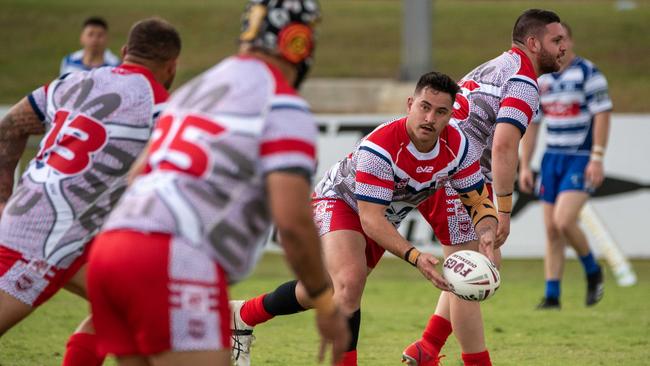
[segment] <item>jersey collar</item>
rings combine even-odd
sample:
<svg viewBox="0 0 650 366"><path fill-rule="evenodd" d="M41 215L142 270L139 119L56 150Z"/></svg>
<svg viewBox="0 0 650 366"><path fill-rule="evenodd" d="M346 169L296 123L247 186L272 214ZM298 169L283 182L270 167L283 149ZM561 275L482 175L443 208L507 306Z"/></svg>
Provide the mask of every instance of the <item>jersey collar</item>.
<svg viewBox="0 0 650 366"><path fill-rule="evenodd" d="M525 52L517 47L511 47L510 52L514 53L520 56L521 60L522 60L522 64L520 68L520 74L523 70L523 74L532 78L536 80L538 76L536 73L531 60Z"/></svg>
<svg viewBox="0 0 650 366"><path fill-rule="evenodd" d="M166 101L169 96L169 94L162 84L159 83L155 78L152 72L147 68L145 66L133 64L124 64L124 63L114 68L114 72L122 74L131 74L135 73L143 75L149 82L153 91L154 97L154 102L157 104Z"/></svg>

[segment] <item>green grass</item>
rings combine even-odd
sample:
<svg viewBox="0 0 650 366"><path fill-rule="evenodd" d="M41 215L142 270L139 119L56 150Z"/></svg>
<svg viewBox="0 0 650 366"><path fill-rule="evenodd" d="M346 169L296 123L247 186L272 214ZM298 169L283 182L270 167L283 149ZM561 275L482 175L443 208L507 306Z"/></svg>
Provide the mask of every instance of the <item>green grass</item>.
<svg viewBox="0 0 650 366"><path fill-rule="evenodd" d="M524 365L531 366L556 365L647 365L650 322L648 303L650 299L650 261L634 261L640 284L630 288L617 288L611 276L607 277L605 299L593 308L584 308L584 283L581 267L577 261L568 261L563 286L563 310L542 312L533 310L543 291L542 260L506 260L502 270L502 287L495 297L486 302L483 307L487 340L495 365ZM392 259L384 259L369 279L362 304L362 323L359 347L359 365L398 365L402 348L421 335L422 329L435 305L439 292L424 280L418 272L403 262ZM0 340L0 366L21 366L60 365L66 339L83 317L87 308L84 301L62 292ZM253 365L313 365L318 347L312 312L274 319L256 329L257 340L253 348ZM231 289L231 298L244 298L268 291L290 278L281 256L269 254L264 257L254 275ZM459 349L452 335L443 353L447 355L444 366L460 366Z"/></svg>
<svg viewBox="0 0 650 366"><path fill-rule="evenodd" d="M0 42L3 48L0 58L0 104L10 104L39 85L56 76L61 57L78 48L79 24L89 15L101 14L107 18L111 27L111 48L118 52L131 24L139 18L158 15L170 20L180 31L184 42L179 71L177 86L235 50L243 0L183 0L99 0L91 2L80 0L0 0ZM647 30L647 21L650 17L650 3L645 0L637 0L638 9L620 13L614 10L614 1L506 1L438 0L434 2L434 67L458 78L475 66L495 56L508 47L511 29L515 19L525 8L542 7L555 10L573 26L578 53L595 61L609 79L617 112L650 111L650 104L641 102L650 98L648 65L650 61L650 34ZM314 75L320 77L396 77L399 71L401 16L401 0L322 0L323 14Z"/></svg>

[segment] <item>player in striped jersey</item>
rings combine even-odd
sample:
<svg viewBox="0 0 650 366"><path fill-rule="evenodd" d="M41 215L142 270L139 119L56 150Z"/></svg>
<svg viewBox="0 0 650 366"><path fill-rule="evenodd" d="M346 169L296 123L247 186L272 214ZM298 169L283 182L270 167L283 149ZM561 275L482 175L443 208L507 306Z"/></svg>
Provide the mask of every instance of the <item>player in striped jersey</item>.
<svg viewBox="0 0 650 366"><path fill-rule="evenodd" d="M180 37L172 25L160 19L146 19L135 24L129 33L125 51L125 62L118 67L105 67L65 75L33 92L14 106L0 123L0 150L3 163L0 172L0 205L4 208L0 222L0 335L6 331L63 288L85 297L87 293L85 277L87 255L91 242L126 188L129 167L146 145L161 107L166 101L176 70L176 60L180 52ZM85 322L79 333L71 336L64 366L96 365L101 362L92 351L87 354L82 350L94 350L94 336L89 322ZM44 134L39 151L27 168L10 198L14 170L30 134ZM154 41L160 46L151 48Z"/></svg>
<svg viewBox="0 0 650 366"><path fill-rule="evenodd" d="M470 143L480 147L478 151L483 172L488 182L492 183L497 199L499 226L497 237L497 246L503 245L509 233L511 201L517 167L519 142L539 104L539 93L536 81L537 75L558 70L560 66L560 59L564 52L564 33L558 16L553 12L537 9L531 9L524 12L516 21L512 36L512 48L498 57L479 66L466 75L460 82L461 94L457 97L454 118L459 126L467 135ZM403 351L403 361L412 366L422 366L437 365L440 350L453 330L460 344L465 365L491 365L490 357L486 347L479 303L462 300L447 292L443 292L420 340L413 343ZM419 208L433 228L436 235L449 253L459 250L476 248L476 240L466 212L453 209L461 205L452 186L436 194ZM495 257L498 265L500 254L497 249Z"/></svg>
<svg viewBox="0 0 650 366"><path fill-rule="evenodd" d="M543 203L544 217L547 236L547 247L545 259L546 292L538 308L543 309L560 309L560 282L564 268L565 239L576 251L584 268L587 280L586 306L591 306L599 301L603 294L603 277L601 268L595 260L585 235L578 223L578 215L589 196L604 180L603 159L608 137L612 104L608 93L607 80L592 62L575 55L570 28L563 23L569 40L562 70L556 73L541 75L538 80L541 92L541 111L523 140L519 182L522 191L530 193L533 187L533 176L529 163L534 150L539 123L543 119L547 131L545 152L542 162L538 194Z"/></svg>
<svg viewBox="0 0 650 366"><path fill-rule="evenodd" d="M469 211L481 243L481 250L491 257L496 233L496 213L480 170L476 148L456 125L448 124L452 113L454 98L458 90L456 83L444 74L432 72L422 76L407 103L408 116L381 125L361 140L352 153L330 168L318 184L313 195L313 212L322 240L328 271L334 284L336 301L350 318L349 325L353 335L353 340L340 365L357 366L356 346L359 332L361 299L367 276L377 264L384 252L388 251L412 264L439 289L448 290L447 282L434 270L438 260L430 254L420 252L398 233L397 228L406 215L438 190L444 189L447 184L460 192L463 206L458 209ZM251 331L253 327L278 315L292 314L312 307L302 284L291 281L271 292L246 301L233 303L234 316L238 328ZM248 346L235 350L238 355L237 366L250 365ZM249 337L241 343L251 341Z"/></svg>
<svg viewBox="0 0 650 366"><path fill-rule="evenodd" d="M107 48L108 38L108 24L103 18L97 17L90 17L84 21L80 38L80 42L83 48L64 57L61 62L60 69L60 75L78 71L88 71L94 68L105 66L116 66L120 64L120 59Z"/></svg>
<svg viewBox="0 0 650 366"><path fill-rule="evenodd" d="M350 338L343 316L332 300L332 289L324 269L317 232L310 214L309 198L310 180L315 168L316 124L307 104L296 91L311 61L314 40L313 29L321 14L315 0L251 0L245 11L240 54L227 58L181 87L172 96L158 123L143 159L143 171L132 183L97 238L89 255L88 286L100 351L117 356L120 365L161 365L230 366L230 314L227 286L242 279L256 263L273 221L282 237L288 260L317 309L318 329L325 343L333 343L333 363L340 357Z"/></svg>

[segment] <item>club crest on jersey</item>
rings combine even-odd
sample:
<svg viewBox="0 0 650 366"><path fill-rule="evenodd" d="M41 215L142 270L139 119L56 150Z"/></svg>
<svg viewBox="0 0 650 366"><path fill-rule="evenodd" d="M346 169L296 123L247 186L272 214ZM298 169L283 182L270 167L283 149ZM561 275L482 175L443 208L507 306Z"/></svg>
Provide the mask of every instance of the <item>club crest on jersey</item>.
<svg viewBox="0 0 650 366"><path fill-rule="evenodd" d="M15 287L18 291L26 291L33 287L35 281L31 277L26 274L23 274L16 280Z"/></svg>
<svg viewBox="0 0 650 366"><path fill-rule="evenodd" d="M410 179L411 178L403 178L396 184L396 188L398 189L402 189L406 187Z"/></svg>
<svg viewBox="0 0 650 366"><path fill-rule="evenodd" d="M466 220L459 222L459 228L462 234L464 235L468 235L470 231L471 227L471 225L470 221Z"/></svg>

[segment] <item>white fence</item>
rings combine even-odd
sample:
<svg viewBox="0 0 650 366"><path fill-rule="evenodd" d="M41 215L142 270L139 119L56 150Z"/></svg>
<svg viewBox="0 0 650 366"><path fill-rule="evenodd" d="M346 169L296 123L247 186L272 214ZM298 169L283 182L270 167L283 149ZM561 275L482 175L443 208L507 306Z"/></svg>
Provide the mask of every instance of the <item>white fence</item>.
<svg viewBox="0 0 650 366"><path fill-rule="evenodd" d="M650 258L650 239L644 228L650 218L650 144L647 140L650 136L650 115L613 114L609 147L605 161L607 179L592 201L593 206L626 256L636 258ZM361 136L378 125L394 117L386 115L318 115L317 118L321 132L318 146L319 176L330 166L348 153ZM545 236L540 205L530 197L515 195L515 210L512 221L511 234L503 251L505 257L543 257ZM411 241L420 247L440 254L440 249L428 225L417 212L405 220L400 230ZM537 167L541 157L542 148L537 148L533 166ZM0 107L0 116L4 115L8 107ZM543 147L543 131L537 146Z"/></svg>

